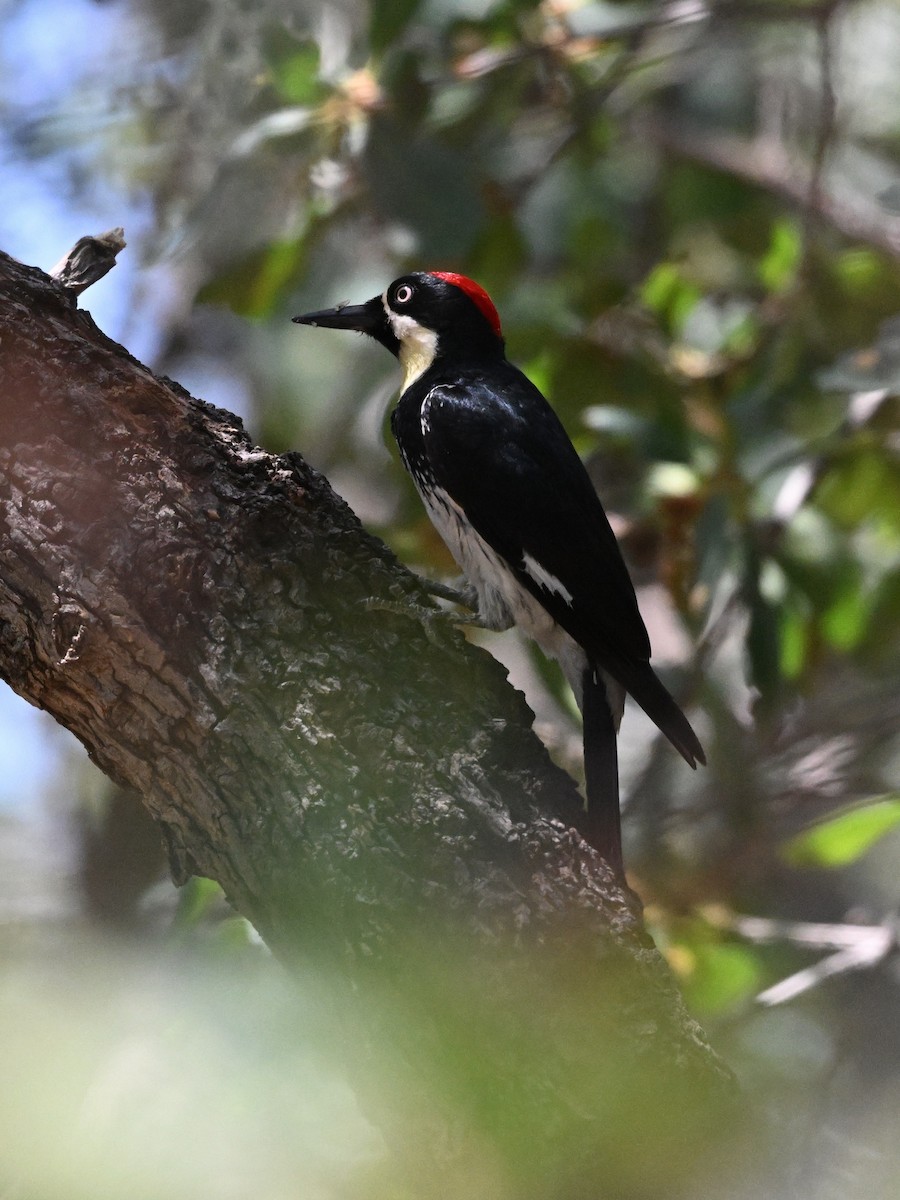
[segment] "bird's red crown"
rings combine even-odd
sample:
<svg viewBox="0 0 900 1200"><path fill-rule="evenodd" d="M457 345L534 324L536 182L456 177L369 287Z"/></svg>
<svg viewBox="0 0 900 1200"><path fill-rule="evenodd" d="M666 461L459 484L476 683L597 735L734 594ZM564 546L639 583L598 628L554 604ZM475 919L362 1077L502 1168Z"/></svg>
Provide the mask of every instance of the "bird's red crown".
<svg viewBox="0 0 900 1200"><path fill-rule="evenodd" d="M464 275L452 272L432 271L430 274L459 288L475 303L493 329L498 338L502 337L500 317L493 302L487 292L478 284Z"/></svg>

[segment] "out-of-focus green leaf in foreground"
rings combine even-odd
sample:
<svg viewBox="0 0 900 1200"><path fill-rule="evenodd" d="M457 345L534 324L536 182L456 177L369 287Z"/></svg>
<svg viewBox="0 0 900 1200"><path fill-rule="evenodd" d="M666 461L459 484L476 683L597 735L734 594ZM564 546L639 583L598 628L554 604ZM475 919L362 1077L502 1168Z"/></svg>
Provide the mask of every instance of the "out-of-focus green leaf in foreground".
<svg viewBox="0 0 900 1200"><path fill-rule="evenodd" d="M790 839L782 848L782 855L787 862L797 867L841 867L857 861L881 838L900 824L900 794L895 793L845 810L834 816L820 822Z"/></svg>
<svg viewBox="0 0 900 1200"><path fill-rule="evenodd" d="M610 1021L577 1060L560 1051L581 1005L604 1012L618 987L613 969L607 997L536 970L496 1005L478 973L467 973L446 946L413 952L399 989L375 984L365 998L363 1021L345 982L313 967L293 980L266 953L209 954L198 941L137 953L92 941L73 930L49 955L6 954L0 982L0 1194L23 1200L155 1200L176 1195L182 1200L255 1197L259 1200L455 1200L479 1195L498 1200L537 1200L599 1194L646 1197L710 1196L711 1145L730 1144L729 1121L690 1086L680 1087L662 1060L642 1061ZM397 1110L412 1114L416 1134L403 1147L387 1147L381 1130ZM533 1136L548 1081L561 1099L552 1139ZM585 1111L599 1114L589 1146L571 1136ZM399 1025L408 1053L398 1054L392 1038Z"/></svg>
<svg viewBox="0 0 900 1200"><path fill-rule="evenodd" d="M0 1111L0 1194L21 1197L130 1198L255 1196L272 1200L290 1195L323 1200L383 1153L381 1138L360 1113L350 1089L317 1051L315 1034L297 1032L316 1025L314 991L299 999L277 966L255 957L253 967L235 958L200 965L186 953L134 956L82 940L77 934L53 956L55 961L5 962L0 987L0 1057L4 1063Z"/></svg>

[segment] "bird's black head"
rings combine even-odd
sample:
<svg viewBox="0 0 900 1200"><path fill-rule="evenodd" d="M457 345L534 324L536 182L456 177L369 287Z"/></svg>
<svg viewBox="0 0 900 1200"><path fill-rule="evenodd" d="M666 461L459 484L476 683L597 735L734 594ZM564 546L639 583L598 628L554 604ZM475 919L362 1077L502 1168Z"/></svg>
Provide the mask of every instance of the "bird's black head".
<svg viewBox="0 0 900 1200"><path fill-rule="evenodd" d="M374 337L398 357L404 369L404 390L438 358L444 357L469 362L502 355L504 346L499 317L489 296L480 286L464 276L447 272L417 272L403 276L391 283L384 293L358 306L347 305L294 317L295 322L332 328L354 329Z"/></svg>

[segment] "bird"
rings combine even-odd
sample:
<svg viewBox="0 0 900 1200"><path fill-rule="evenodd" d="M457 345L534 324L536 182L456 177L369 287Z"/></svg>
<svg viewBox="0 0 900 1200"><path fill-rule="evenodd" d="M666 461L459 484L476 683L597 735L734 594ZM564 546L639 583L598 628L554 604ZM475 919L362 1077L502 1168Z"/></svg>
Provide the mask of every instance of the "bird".
<svg viewBox="0 0 900 1200"><path fill-rule="evenodd" d="M432 521L462 571L475 598L479 624L496 630L517 626L560 665L582 711L586 808L580 832L624 881L616 737L629 693L692 767L706 762L702 746L686 717L650 665L651 646L622 553L591 479L554 409L528 377L507 358L499 313L481 285L458 272L436 271L406 273L370 300L297 315L292 320L303 325L361 332L375 339L398 359L403 375L390 425L403 462Z"/></svg>

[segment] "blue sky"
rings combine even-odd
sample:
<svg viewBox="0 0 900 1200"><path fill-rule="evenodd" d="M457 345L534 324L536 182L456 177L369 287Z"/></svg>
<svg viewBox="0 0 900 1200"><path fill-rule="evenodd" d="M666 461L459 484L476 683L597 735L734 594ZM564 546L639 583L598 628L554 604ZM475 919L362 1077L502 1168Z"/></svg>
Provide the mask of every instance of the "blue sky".
<svg viewBox="0 0 900 1200"><path fill-rule="evenodd" d="M0 129L0 249L27 263L49 270L80 236L123 224L127 237L136 237L148 220L139 200L98 183L87 197L70 183L70 171L77 149L38 157L31 144L44 119L53 120L76 82L101 73L109 62L126 18L119 6L78 0L30 0L16 4L0 1L0 91L4 119ZM50 790L60 770L66 746L75 740L0 682L0 811L27 816ZM136 254L124 252L115 270L86 294L85 303L99 325L115 339L130 333L130 345L138 355L152 353L156 330L130 318L139 262Z"/></svg>
<svg viewBox="0 0 900 1200"><path fill-rule="evenodd" d="M133 84L145 70L157 68L138 58L136 48L148 45L139 5L89 0L0 0L0 249L29 264L49 270L82 235L124 226L127 245L114 270L85 293L79 302L106 333L152 367L159 350L166 314L178 290L178 280L167 262L146 263L141 253L153 220L150 199L135 185L117 187L108 165L111 141L103 135L123 117L111 108L117 84ZM51 786L69 736L0 683L0 811L26 813ZM214 363L197 356L179 364L179 381L194 394L245 415L248 407L245 386Z"/></svg>

